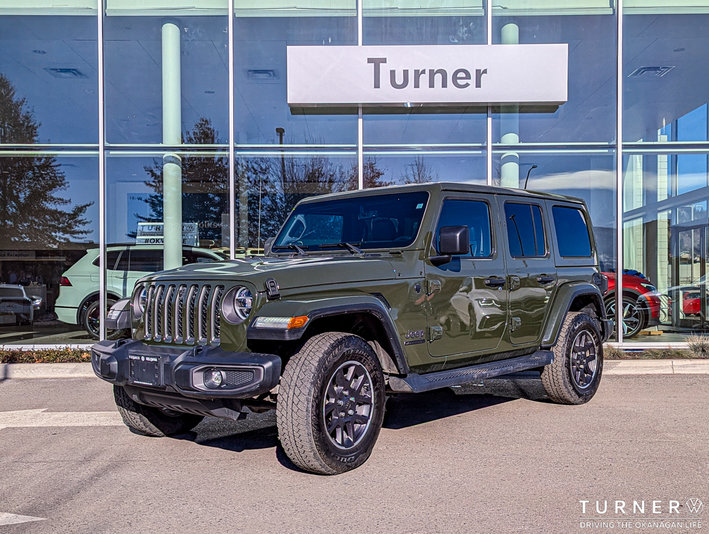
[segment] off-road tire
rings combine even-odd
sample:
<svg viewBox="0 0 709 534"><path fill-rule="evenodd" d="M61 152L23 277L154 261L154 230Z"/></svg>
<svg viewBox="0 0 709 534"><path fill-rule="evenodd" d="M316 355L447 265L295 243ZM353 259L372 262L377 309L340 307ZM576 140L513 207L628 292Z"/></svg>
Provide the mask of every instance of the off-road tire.
<svg viewBox="0 0 709 534"><path fill-rule="evenodd" d="M114 397L117 408L126 426L137 433L153 437L163 437L187 432L196 426L203 420L203 416L188 414L182 414L170 415L157 408L141 405L132 400L123 387L114 385Z"/></svg>
<svg viewBox="0 0 709 534"><path fill-rule="evenodd" d="M554 356L554 361L543 368L541 375L542 384L549 398L555 402L565 404L582 404L588 402L597 391L601 378L603 366L603 347L596 320L588 314L579 312L568 312L565 318L556 344L553 348ZM587 358L593 350L595 354L591 378L582 373L581 379L574 378L573 374L574 363L572 359L576 354ZM579 381L588 380L588 384L579 385ZM588 364L584 368L591 370Z"/></svg>
<svg viewBox="0 0 709 534"><path fill-rule="evenodd" d="M288 361L280 381L277 405L277 423L279 438L285 453L298 468L314 473L330 475L346 472L363 464L370 456L382 425L386 398L382 368L372 348L361 338L352 334L329 332L314 336L305 343L301 350ZM371 382L370 398L373 402L367 425L351 447L338 448L326 427L327 414L326 407L333 405L328 400L327 390L339 371L349 364L358 370ZM331 384L336 389L336 381ZM355 411L362 408L358 405Z"/></svg>

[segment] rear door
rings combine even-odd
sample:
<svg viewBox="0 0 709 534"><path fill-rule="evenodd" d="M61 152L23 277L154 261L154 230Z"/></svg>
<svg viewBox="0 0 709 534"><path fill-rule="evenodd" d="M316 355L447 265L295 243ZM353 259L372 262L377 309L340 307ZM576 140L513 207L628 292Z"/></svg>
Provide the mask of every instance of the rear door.
<svg viewBox="0 0 709 534"><path fill-rule="evenodd" d="M546 314L557 285L557 274L555 264L549 243L549 230L544 201L522 197L499 197L504 223L508 274L510 325L510 340L515 345L534 345L540 342Z"/></svg>
<svg viewBox="0 0 709 534"><path fill-rule="evenodd" d="M470 250L468 254L454 257L446 264L435 266L430 261L426 261L426 289L429 302L427 319L428 325L429 354L436 358L446 358L450 361L462 362L467 359L477 359L481 356L495 351L504 337L507 317L507 292L503 254L498 252L495 242L500 237L495 234L493 225L495 205L487 197L465 196L450 196L444 199L435 232L433 246L438 250L437 238L441 227L467 225L470 233Z"/></svg>

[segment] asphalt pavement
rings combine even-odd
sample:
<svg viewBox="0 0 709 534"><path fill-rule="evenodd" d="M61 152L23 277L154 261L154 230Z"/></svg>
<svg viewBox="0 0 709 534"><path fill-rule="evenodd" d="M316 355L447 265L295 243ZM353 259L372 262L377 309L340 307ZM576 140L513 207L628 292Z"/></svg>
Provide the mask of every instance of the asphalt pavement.
<svg viewBox="0 0 709 534"><path fill-rule="evenodd" d="M279 449L273 413L254 415L238 423L207 418L191 433L174 438L149 438L130 433L115 412L110 386L95 378L33 379L0 378L0 533L113 532L304 532L569 532L627 530L638 532L701 532L709 528L709 375L614 375L605 376L596 397L584 406L560 406L545 401L538 379L532 375L418 395L401 396L389 399L385 424L371 458L359 469L333 478L298 472ZM644 513L632 509L633 501L645 503ZM653 501L659 501L659 513L653 513ZM619 512L615 501L625 503Z"/></svg>

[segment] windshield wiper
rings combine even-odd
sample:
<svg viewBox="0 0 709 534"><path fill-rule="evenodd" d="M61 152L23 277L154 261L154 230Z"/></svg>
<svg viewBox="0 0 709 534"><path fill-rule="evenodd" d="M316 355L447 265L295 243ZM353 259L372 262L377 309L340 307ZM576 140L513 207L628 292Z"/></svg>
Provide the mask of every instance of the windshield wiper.
<svg viewBox="0 0 709 534"><path fill-rule="evenodd" d="M353 254L363 254L362 250L356 246L350 243L346 242L341 242L339 243L332 243L320 244L318 248L345 248Z"/></svg>
<svg viewBox="0 0 709 534"><path fill-rule="evenodd" d="M301 247L298 245L294 243L289 243L291 244L274 246L270 249L273 250L280 250L287 249L296 251L298 255L306 255L306 251Z"/></svg>

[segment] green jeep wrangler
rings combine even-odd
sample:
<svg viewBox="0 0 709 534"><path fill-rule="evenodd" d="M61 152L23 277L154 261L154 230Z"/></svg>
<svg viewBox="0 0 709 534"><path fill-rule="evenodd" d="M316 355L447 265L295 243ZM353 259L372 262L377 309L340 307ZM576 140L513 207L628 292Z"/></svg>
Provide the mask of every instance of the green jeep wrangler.
<svg viewBox="0 0 709 534"><path fill-rule="evenodd" d="M600 272L588 214L583 201L563 196L452 183L432 183L334 194L301 200L267 248L265 257L192 265L150 275L138 281L126 312L130 314L132 339L99 342L91 348L94 373L113 384L116 403L126 425L140 433L157 436L187 432L207 415L238 420L250 411L276 410L279 438L286 454L298 467L314 473L336 474L358 467L369 457L382 425L387 394L425 392L526 370L538 369L548 397L558 403L581 404L592 398L599 386L603 365L603 346L614 326L606 317L602 296L607 281Z"/></svg>

